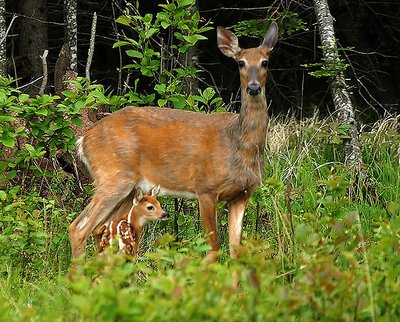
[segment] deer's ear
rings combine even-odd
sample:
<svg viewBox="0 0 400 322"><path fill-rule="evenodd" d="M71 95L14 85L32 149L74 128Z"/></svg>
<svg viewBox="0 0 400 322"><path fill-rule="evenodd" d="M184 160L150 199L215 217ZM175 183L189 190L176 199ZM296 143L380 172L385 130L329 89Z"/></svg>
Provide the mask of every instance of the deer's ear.
<svg viewBox="0 0 400 322"><path fill-rule="evenodd" d="M140 202L143 197L143 191L139 188L137 188L135 192L135 194L133 200L133 205L135 206Z"/></svg>
<svg viewBox="0 0 400 322"><path fill-rule="evenodd" d="M262 46L268 47L271 51L273 49L277 41L278 33L278 25L274 22L272 22L267 32L261 45Z"/></svg>
<svg viewBox="0 0 400 322"><path fill-rule="evenodd" d="M160 190L160 185L158 185L154 186L149 192L148 195L151 196L157 196L159 194Z"/></svg>
<svg viewBox="0 0 400 322"><path fill-rule="evenodd" d="M241 49L239 46L238 39L234 33L222 27L217 27L217 43L219 48L224 55L234 58L235 56Z"/></svg>

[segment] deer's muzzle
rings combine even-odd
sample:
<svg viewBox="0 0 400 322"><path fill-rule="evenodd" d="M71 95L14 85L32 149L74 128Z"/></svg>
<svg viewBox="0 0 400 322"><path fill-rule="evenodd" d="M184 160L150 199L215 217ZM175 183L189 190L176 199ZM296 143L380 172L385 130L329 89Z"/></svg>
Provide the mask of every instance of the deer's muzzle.
<svg viewBox="0 0 400 322"><path fill-rule="evenodd" d="M247 90L248 94L252 96L256 96L260 94L261 92L261 88L259 84L256 84L252 83L254 84L249 84L247 88Z"/></svg>

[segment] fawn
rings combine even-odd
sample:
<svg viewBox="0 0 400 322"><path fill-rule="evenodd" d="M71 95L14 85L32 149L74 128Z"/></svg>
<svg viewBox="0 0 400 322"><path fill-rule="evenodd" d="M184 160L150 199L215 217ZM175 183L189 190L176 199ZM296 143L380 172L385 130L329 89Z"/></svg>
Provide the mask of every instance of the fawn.
<svg viewBox="0 0 400 322"><path fill-rule="evenodd" d="M228 227L231 257L237 257L236 247L240 245L244 213L248 200L255 189L262 183L264 164L264 150L268 117L265 89L269 56L277 41L278 28L276 23L272 23L269 28L263 41L258 48L241 49L235 34L221 27L217 28L217 38L218 46L223 54L236 60L239 68L241 91L241 109L239 114L231 113L205 114L159 107L126 107L100 120L79 139L77 145L78 154L88 169L95 183L97 189L90 203L69 227L73 258L84 253L87 238L94 228L115 217L115 207L121 203L130 203L127 199L133 187L146 191L156 183L161 184L160 195L165 195L198 199L202 222L211 248L205 259L206 263L216 261L219 250L216 209L218 201L227 201L229 210Z"/></svg>
<svg viewBox="0 0 400 322"><path fill-rule="evenodd" d="M94 236L99 250L99 254L103 252L105 248L111 246L115 238L119 237L118 244L119 249L117 253L125 253L132 256L136 255L138 251L142 230L146 222L161 219L165 219L170 215L162 209L157 198L160 189L159 185L153 187L145 196L140 188L136 189L135 193L130 194L129 198L118 208L117 212L123 215L121 216L119 220L112 220L104 224L94 232ZM131 205L130 209L126 209L129 204Z"/></svg>

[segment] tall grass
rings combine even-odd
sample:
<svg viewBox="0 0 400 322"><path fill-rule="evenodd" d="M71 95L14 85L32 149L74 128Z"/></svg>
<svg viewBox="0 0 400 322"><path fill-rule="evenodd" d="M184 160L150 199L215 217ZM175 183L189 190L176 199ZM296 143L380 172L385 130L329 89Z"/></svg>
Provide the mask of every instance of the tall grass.
<svg viewBox="0 0 400 322"><path fill-rule="evenodd" d="M184 321L314 321L338 321L397 320L400 316L400 304L397 299L400 286L400 184L399 179L400 149L399 118L385 119L362 133L362 148L365 167L363 177L350 172L343 166L341 142L344 136L337 124L330 119L320 120L316 117L301 122L291 119L271 119L267 139L264 183L251 198L244 221L243 244L238 250L239 260L228 259L227 212L224 204L219 207L219 235L222 245L222 254L219 263L206 266L201 261L207 249L196 202L163 198L163 204L173 215L170 221L148 225L139 257L134 261L109 253L103 257L93 256L95 249L90 245L88 259L70 267L70 251L67 233L68 224L83 206L84 196L75 195L71 178L56 176L49 181L46 196L40 188L26 193L13 189L5 190L0 199L0 258L0 320L15 321ZM238 290L232 287L236 275L241 281Z"/></svg>

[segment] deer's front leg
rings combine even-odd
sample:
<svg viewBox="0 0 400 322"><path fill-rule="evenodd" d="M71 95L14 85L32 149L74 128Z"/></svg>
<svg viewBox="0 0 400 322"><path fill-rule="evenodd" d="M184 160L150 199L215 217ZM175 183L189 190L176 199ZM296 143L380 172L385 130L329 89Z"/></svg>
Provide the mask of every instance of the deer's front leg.
<svg viewBox="0 0 400 322"><path fill-rule="evenodd" d="M228 207L229 215L228 222L230 249L230 256L233 258L237 258L237 247L240 245L242 232L243 223L243 219L245 211L246 206L248 201L248 197L243 199L238 199L233 201L229 203Z"/></svg>
<svg viewBox="0 0 400 322"><path fill-rule="evenodd" d="M204 230L207 236L207 240L210 246L211 246L211 250L207 254L203 262L209 263L213 263L217 261L219 250L219 245L217 231L217 217L216 212L217 200L216 196L206 194L198 196L200 212Z"/></svg>

